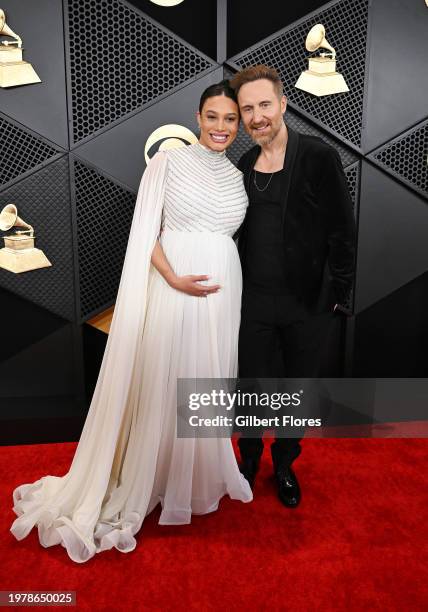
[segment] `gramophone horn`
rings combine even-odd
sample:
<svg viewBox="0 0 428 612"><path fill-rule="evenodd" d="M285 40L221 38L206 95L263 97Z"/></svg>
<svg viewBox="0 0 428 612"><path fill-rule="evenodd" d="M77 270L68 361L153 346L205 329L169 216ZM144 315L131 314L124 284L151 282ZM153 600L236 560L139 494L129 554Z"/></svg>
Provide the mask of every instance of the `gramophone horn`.
<svg viewBox="0 0 428 612"><path fill-rule="evenodd" d="M0 35L6 35L16 39L18 42L20 48L22 44L22 39L16 34L12 31L10 27L6 24L6 20L4 10L0 8Z"/></svg>
<svg viewBox="0 0 428 612"><path fill-rule="evenodd" d="M311 52L316 51L319 47L324 48L330 50L335 58L336 54L335 50L327 41L325 37L325 27L321 24L317 24L312 27L307 36L305 45L307 50Z"/></svg>
<svg viewBox="0 0 428 612"><path fill-rule="evenodd" d="M21 219L18 215L16 206L13 204L7 204L2 210L0 214L0 230L7 231L15 226L24 227L33 231L33 227Z"/></svg>

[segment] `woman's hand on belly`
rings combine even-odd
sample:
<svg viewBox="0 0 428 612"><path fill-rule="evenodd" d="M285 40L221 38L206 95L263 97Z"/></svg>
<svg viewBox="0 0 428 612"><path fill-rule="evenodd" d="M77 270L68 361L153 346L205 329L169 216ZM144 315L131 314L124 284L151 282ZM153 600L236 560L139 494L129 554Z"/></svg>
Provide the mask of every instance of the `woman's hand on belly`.
<svg viewBox="0 0 428 612"><path fill-rule="evenodd" d="M217 292L221 287L220 285L201 285L199 281L209 280L209 276L205 275L185 275L183 276L177 276L169 282L170 286L189 295L200 297L205 297L209 294Z"/></svg>

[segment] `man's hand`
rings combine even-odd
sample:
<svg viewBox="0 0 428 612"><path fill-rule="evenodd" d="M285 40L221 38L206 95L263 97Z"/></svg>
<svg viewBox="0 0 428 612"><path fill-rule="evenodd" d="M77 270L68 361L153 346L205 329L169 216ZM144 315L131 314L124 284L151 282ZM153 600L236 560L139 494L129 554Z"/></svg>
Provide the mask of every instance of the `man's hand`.
<svg viewBox="0 0 428 612"><path fill-rule="evenodd" d="M205 297L209 294L217 292L221 287L220 285L202 285L197 281L208 280L210 277L206 275L187 275L183 276L176 276L170 281L170 286L189 295L200 297Z"/></svg>

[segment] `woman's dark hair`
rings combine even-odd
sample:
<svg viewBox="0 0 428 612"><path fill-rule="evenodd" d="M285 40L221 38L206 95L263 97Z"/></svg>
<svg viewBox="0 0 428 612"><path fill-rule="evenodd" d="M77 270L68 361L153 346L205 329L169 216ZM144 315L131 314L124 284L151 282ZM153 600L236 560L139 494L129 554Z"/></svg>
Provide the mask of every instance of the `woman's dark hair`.
<svg viewBox="0 0 428 612"><path fill-rule="evenodd" d="M226 79L216 84L214 84L205 89L201 96L199 106L199 112L201 112L206 100L211 97L217 96L224 95L228 97L237 103L237 97L234 91L230 85L229 80Z"/></svg>

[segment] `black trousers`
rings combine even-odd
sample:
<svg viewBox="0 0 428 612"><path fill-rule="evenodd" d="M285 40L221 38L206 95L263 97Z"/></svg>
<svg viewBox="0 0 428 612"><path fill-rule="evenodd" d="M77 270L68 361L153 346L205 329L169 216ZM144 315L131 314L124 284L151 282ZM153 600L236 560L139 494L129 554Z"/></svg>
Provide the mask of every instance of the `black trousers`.
<svg viewBox="0 0 428 612"><path fill-rule="evenodd" d="M333 311L314 315L309 313L304 304L291 295L271 295L261 294L244 288L242 297L241 324L239 338L239 378L314 378L318 376L322 357L322 350L330 329L333 318ZM303 428L299 433L300 437L276 437L271 449L274 470L283 465L290 465L299 455L301 451L300 442L304 434ZM241 436L238 441L242 460L259 458L263 451L263 438L252 438Z"/></svg>

